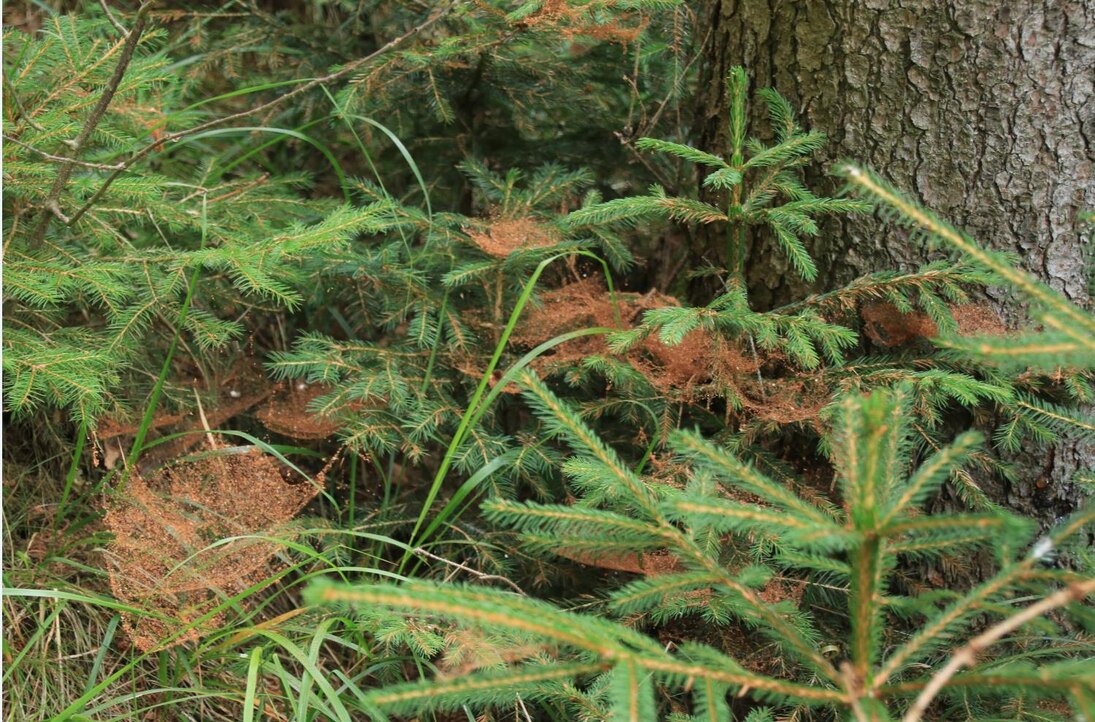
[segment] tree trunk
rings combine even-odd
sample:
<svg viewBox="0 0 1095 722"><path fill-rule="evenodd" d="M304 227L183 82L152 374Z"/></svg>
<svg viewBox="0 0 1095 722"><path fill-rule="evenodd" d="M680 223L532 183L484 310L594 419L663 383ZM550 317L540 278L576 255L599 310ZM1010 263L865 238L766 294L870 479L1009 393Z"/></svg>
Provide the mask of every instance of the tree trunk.
<svg viewBox="0 0 1095 722"><path fill-rule="evenodd" d="M825 131L830 139L823 166L843 157L863 162L989 247L1018 254L1023 266L1077 303L1092 305L1078 212L1095 208L1095 0L810 0L802 3L767 0L709 0L705 68L698 93L695 135L700 148L723 153L727 145L724 77L732 65L743 65L751 77L751 91L771 85L790 100L805 127ZM901 230L869 218L830 226L813 248L821 273L814 289L798 286L782 260L762 243L750 249L749 283L755 308L770 307L810 290L833 288L861 274L884 269L911 270L928 259L928 251ZM1067 441L1022 459L1025 473L1019 483L995 490L1000 501L1046 518L1066 509L1078 495L1067 481L1078 468L1095 468L1095 449ZM1015 303L1005 308L1006 290L992 298L1007 322L1022 323ZM814 187L834 188L817 174Z"/></svg>

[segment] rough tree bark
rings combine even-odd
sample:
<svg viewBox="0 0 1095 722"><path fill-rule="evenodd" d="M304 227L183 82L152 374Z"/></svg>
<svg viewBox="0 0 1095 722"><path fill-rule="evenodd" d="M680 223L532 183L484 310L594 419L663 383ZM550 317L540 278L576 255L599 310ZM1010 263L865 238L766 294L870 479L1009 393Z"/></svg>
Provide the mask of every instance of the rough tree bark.
<svg viewBox="0 0 1095 722"><path fill-rule="evenodd" d="M1095 205L1095 0L742 0L707 0L706 66L698 93L695 135L699 147L720 152L726 147L724 76L731 65L745 66L753 89L771 84L792 101L806 127L825 131L831 139L824 165L845 156L867 164L984 243L998 250L1017 252L1025 267L1078 303L1091 307L1088 261L1076 214ZM928 258L927 251L896 230L869 218L833 228L814 248L821 272L815 288L832 288L864 273L884 269L911 270ZM1095 448L1065 442L1022 458L1024 481L996 491L997 499L1046 519L1068 509L1078 494L1066 481L1079 468L1095 469ZM783 261L760 242L750 253L749 285L757 307L773 306L809 290L796 286ZM993 299L1010 322L1021 318L1003 292Z"/></svg>

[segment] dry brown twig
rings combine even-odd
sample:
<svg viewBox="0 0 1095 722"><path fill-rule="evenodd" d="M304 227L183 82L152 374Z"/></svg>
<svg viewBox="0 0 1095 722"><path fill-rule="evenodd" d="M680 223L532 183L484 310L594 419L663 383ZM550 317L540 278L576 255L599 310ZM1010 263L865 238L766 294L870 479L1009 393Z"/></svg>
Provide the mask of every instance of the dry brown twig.
<svg viewBox="0 0 1095 722"><path fill-rule="evenodd" d="M947 663L932 678L903 718L903 722L919 722L929 705L952 677L962 668L971 666L976 660L979 653L1024 624L1051 611L1074 601L1078 601L1095 592L1095 578L1071 584L995 625L971 640L955 652Z"/></svg>
<svg viewBox="0 0 1095 722"><path fill-rule="evenodd" d="M3 140L7 143L12 143L27 150L37 154L47 160L59 163L70 163L77 166L98 170L111 171L121 169L121 164L102 164L78 160L64 156L60 156L49 153L19 140L7 134L3 134Z"/></svg>
<svg viewBox="0 0 1095 722"><path fill-rule="evenodd" d="M105 0L99 0L99 3L109 21L113 26L123 37L127 36L129 31L116 19Z"/></svg>
<svg viewBox="0 0 1095 722"><path fill-rule="evenodd" d="M413 553L422 557L438 561L455 568L466 572L474 576L481 581L499 581L504 583L523 596L527 596L525 592L514 582L506 577L498 575L494 575L477 570L460 563L436 555L420 547L413 548Z"/></svg>

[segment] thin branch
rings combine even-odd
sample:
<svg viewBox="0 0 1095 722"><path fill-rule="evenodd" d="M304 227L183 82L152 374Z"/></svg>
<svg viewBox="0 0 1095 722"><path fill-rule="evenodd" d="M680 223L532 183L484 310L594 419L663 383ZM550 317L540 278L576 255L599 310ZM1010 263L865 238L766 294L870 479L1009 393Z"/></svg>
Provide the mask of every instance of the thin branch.
<svg viewBox="0 0 1095 722"><path fill-rule="evenodd" d="M1071 677L1055 678L1043 672L1037 671L1025 674L1011 673L995 674L990 671L985 673L971 672L954 677L949 682L949 688L968 687L981 689L991 687L1020 686L1042 690L1051 690L1067 692L1076 688L1077 680ZM882 699L900 695L904 696L922 690L930 683L930 679L919 679L887 685L879 688L876 695Z"/></svg>
<svg viewBox="0 0 1095 722"><path fill-rule="evenodd" d="M40 132L44 131L41 125L35 122L24 106L19 98L9 77L9 72L5 72L1 74L4 87L8 94L4 96L5 102L10 102L15 106L16 111L12 120L18 122L24 122L34 129Z"/></svg>
<svg viewBox="0 0 1095 722"><path fill-rule="evenodd" d="M3 137L4 141L14 144L39 155L44 158L51 161L61 163L70 163L74 165L91 169L109 171L114 171L121 168L122 164L103 164L83 161L72 158L52 154L30 145L4 133Z"/></svg>
<svg viewBox="0 0 1095 722"><path fill-rule="evenodd" d="M979 653L1024 624L1052 610L1072 602L1084 599L1087 595L1095 593L1095 579L1089 579L1066 587L997 624L971 640L964 646L955 652L945 666L936 673L930 682L923 690L905 716L902 722L918 722L932 701L947 683L961 668L972 666Z"/></svg>
<svg viewBox="0 0 1095 722"><path fill-rule="evenodd" d="M73 169L77 163L76 159L87 140L97 127L114 97L127 70L146 24L148 11L151 7L151 1L143 2L138 10L134 26L126 36L122 50L112 76L77 137L68 144L71 149L66 160L59 169L57 176L44 205L51 210L52 214L44 214L33 236L34 242L39 243L43 240L50 221L54 215L64 216L59 213L59 200Z"/></svg>
<svg viewBox="0 0 1095 722"><path fill-rule="evenodd" d="M239 113L211 120L188 129L167 134L143 147L128 158L104 182L99 188L71 218L69 225L76 223L103 195L112 184L133 165L166 143L174 142L184 137L255 115L285 102L319 86L328 84L354 72L362 66L380 56L418 34L435 23L450 12L459 0L452 0L448 4L402 35L392 40L363 58L358 59L327 75L312 80L272 100Z"/></svg>
<svg viewBox="0 0 1095 722"><path fill-rule="evenodd" d="M198 393L197 388L193 389L201 424L206 434L207 441L211 450L217 450L217 444L212 432ZM251 447L242 447L246 449Z"/></svg>
<svg viewBox="0 0 1095 722"><path fill-rule="evenodd" d="M950 276L955 275L955 267L950 267L910 273L890 278L880 278L878 274L869 274L856 279L847 285L829 292L811 295L801 300L784 305L768 312L774 314L792 314L808 307L823 307L827 305L846 306L849 301L863 297L882 298L886 289L902 287L917 288L941 280L950 280Z"/></svg>
<svg viewBox="0 0 1095 722"><path fill-rule="evenodd" d="M412 550L417 555L447 564L470 574L483 581L500 581L506 584L523 596L527 596L525 592L513 581L503 576L489 574L472 568L460 563L436 555L420 547L417 547Z"/></svg>
<svg viewBox="0 0 1095 722"><path fill-rule="evenodd" d="M99 0L99 3L109 21L124 38L128 35L128 31L114 16L106 2L106 0Z"/></svg>
<svg viewBox="0 0 1095 722"><path fill-rule="evenodd" d="M677 188L676 183L670 181L664 177L660 170L654 167L643 154L638 151L634 145L634 133L626 135L620 131L614 131L614 135L619 141L655 178L670 194L677 194Z"/></svg>

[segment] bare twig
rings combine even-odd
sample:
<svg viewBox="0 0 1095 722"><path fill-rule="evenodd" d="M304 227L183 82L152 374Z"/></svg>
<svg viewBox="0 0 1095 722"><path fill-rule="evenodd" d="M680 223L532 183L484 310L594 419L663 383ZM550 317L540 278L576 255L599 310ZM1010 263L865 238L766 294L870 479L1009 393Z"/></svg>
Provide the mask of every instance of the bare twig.
<svg viewBox="0 0 1095 722"><path fill-rule="evenodd" d="M499 581L505 583L520 594L525 596L525 592L513 581L503 576L488 574L472 568L465 565L436 555L420 547L413 548L413 553L423 557L438 561L468 573L483 581Z"/></svg>
<svg viewBox="0 0 1095 722"><path fill-rule="evenodd" d="M138 9L134 26L126 36L122 50L112 76L77 137L68 144L71 148L66 161L60 167L54 183L44 204L53 214L43 214L33 236L35 243L39 243L43 240L51 219L55 214L64 217L59 211L59 200L73 169L77 165L76 159L87 140L95 130L113 99L132 59L135 50L145 26L148 12L152 3L147 0Z"/></svg>
<svg viewBox="0 0 1095 722"><path fill-rule="evenodd" d="M109 21L123 37L127 36L129 31L115 18L105 0L99 0L99 3Z"/></svg>
<svg viewBox="0 0 1095 722"><path fill-rule="evenodd" d="M117 170L121 168L121 164L103 164L83 161L68 157L51 154L21 141L4 133L3 137L4 141L11 143L37 154L48 160L60 163L70 163L77 166L98 170L111 171Z"/></svg>
<svg viewBox="0 0 1095 722"><path fill-rule="evenodd" d="M368 55L346 64L338 70L305 83L286 93L270 101L232 115L207 121L191 128L167 134L143 147L124 161L118 169L113 172L79 210L74 213L69 223L74 224L99 200L114 181L136 163L166 143L174 142L184 137L255 115L285 102L319 86L327 84L353 73L362 66L398 46L410 38L420 33L449 13L459 0L453 0L402 35L390 41Z"/></svg>
<svg viewBox="0 0 1095 722"><path fill-rule="evenodd" d="M973 639L956 651L946 665L935 674L903 718L903 722L918 722L932 701L947 683L961 668L971 666L979 653L1024 624L1050 611L1074 601L1078 601L1095 592L1095 579L1088 579L1068 586L995 625Z"/></svg>
<svg viewBox="0 0 1095 722"><path fill-rule="evenodd" d="M64 214L58 202L54 200L55 201L47 201L46 207L52 214L64 223L67 223L69 219Z"/></svg>
<svg viewBox="0 0 1095 722"><path fill-rule="evenodd" d="M523 718L527 722L532 722L532 718L520 694L518 694L516 698L518 708Z"/></svg>
<svg viewBox="0 0 1095 722"><path fill-rule="evenodd" d="M677 193L677 187L675 183L664 177L660 170L654 167L643 154L638 151L634 144L634 132L626 135L620 131L614 131L614 135L628 150L658 181L669 193Z"/></svg>
<svg viewBox="0 0 1095 722"><path fill-rule="evenodd" d="M217 450L217 445L206 416L197 389L193 389L201 423L201 424L206 433L207 441L211 450Z"/></svg>

